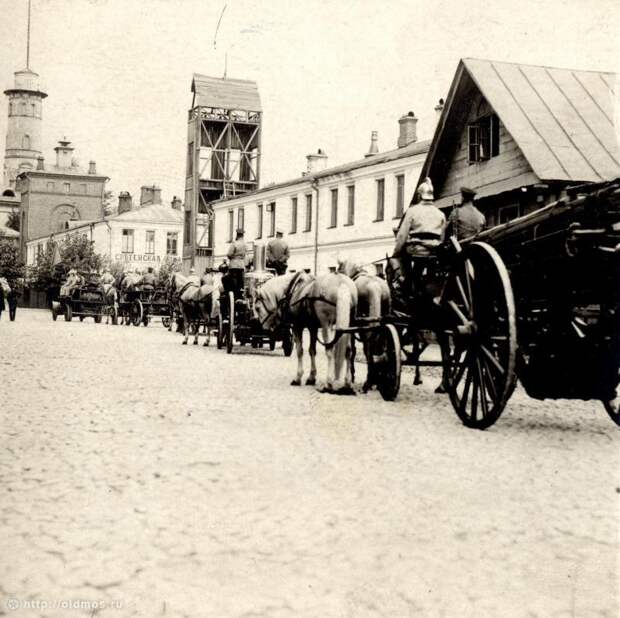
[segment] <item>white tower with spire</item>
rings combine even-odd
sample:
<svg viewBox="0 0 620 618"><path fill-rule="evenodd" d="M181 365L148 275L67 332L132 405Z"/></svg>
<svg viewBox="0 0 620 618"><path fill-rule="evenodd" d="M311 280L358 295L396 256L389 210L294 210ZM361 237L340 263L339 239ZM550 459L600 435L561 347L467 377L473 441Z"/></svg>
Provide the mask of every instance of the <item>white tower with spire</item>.
<svg viewBox="0 0 620 618"><path fill-rule="evenodd" d="M24 170L37 169L37 159L42 156L42 103L47 94L41 90L39 82L39 75L30 69L30 24L31 4L29 0L28 7L28 24L26 68L14 73L14 86L3 92L8 98L8 116L4 168L4 186L14 189L16 175Z"/></svg>

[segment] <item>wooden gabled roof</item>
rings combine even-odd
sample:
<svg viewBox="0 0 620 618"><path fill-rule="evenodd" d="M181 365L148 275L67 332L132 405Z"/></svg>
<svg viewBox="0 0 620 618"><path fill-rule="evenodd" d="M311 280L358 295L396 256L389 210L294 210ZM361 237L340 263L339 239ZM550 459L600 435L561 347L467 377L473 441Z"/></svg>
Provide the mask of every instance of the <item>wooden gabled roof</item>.
<svg viewBox="0 0 620 618"><path fill-rule="evenodd" d="M598 182L620 177L620 150L614 122L614 93L616 74L608 72L585 71L475 59L462 59L459 64L431 145L430 151L421 174L421 179L428 176L440 182L447 162L445 151L450 149L450 141L462 131L464 119L463 107L467 105L468 93L472 84L477 87L498 116L521 150L536 176L542 181L558 180L580 182Z"/></svg>
<svg viewBox="0 0 620 618"><path fill-rule="evenodd" d="M257 84L248 80L217 78L194 73L191 90L194 94L194 101L193 106L199 106L221 108L231 110L240 110L256 112L261 112L262 110Z"/></svg>

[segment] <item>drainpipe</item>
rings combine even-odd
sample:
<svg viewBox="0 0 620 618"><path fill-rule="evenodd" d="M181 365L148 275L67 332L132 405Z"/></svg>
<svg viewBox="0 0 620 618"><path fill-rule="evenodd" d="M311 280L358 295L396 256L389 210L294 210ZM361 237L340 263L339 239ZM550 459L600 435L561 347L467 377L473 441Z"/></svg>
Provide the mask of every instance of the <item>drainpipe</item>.
<svg viewBox="0 0 620 618"><path fill-rule="evenodd" d="M109 245L109 254L110 262L112 262L111 245L111 227L108 220L104 216L104 221L108 229Z"/></svg>
<svg viewBox="0 0 620 618"><path fill-rule="evenodd" d="M314 178L312 182L312 188L316 194L316 201L315 199L316 206L315 227L314 250L314 271L315 277L318 273L317 269L318 267L318 241L319 219L319 186L318 179Z"/></svg>

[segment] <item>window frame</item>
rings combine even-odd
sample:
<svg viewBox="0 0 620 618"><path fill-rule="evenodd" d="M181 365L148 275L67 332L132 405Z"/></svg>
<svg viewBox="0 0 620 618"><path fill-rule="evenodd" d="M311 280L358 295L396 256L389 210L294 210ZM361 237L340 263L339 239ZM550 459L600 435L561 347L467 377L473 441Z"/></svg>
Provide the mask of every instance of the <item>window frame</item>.
<svg viewBox="0 0 620 618"><path fill-rule="evenodd" d="M63 185L63 192L66 194L70 194L71 190L71 183L67 182L64 182Z"/></svg>
<svg viewBox="0 0 620 618"><path fill-rule="evenodd" d="M313 196L310 192L310 194L305 194L305 213L304 232L308 232L312 231L312 226L313 212L312 214L313 206Z"/></svg>
<svg viewBox="0 0 620 618"><path fill-rule="evenodd" d="M255 239L258 240L263 238L263 215L264 217L263 208L263 203L257 203L257 233Z"/></svg>
<svg viewBox="0 0 620 618"><path fill-rule="evenodd" d="M155 230L145 230L145 254L151 255L155 255ZM149 234L152 234L151 238L149 240ZM151 249L149 252L149 248Z"/></svg>
<svg viewBox="0 0 620 618"><path fill-rule="evenodd" d="M347 185L347 218L344 226L353 226L355 223L355 184L350 184L352 185Z"/></svg>
<svg viewBox="0 0 620 618"><path fill-rule="evenodd" d="M339 195L338 197L339 190L338 186L330 189L330 220L327 229L332 229L337 227L338 219L338 203Z"/></svg>
<svg viewBox="0 0 620 618"><path fill-rule="evenodd" d="M375 179L376 195L376 209L374 222L380 222L385 220L385 177Z"/></svg>
<svg viewBox="0 0 620 618"><path fill-rule="evenodd" d="M133 254L135 248L134 239L134 229L130 228L122 228L122 235L121 254ZM131 250L129 250L129 239L131 239Z"/></svg>
<svg viewBox="0 0 620 618"><path fill-rule="evenodd" d="M298 196L291 196L291 219L290 234L296 234L298 225Z"/></svg>
<svg viewBox="0 0 620 618"><path fill-rule="evenodd" d="M245 216L244 207L239 207L237 213L237 229L241 229L241 230L245 231Z"/></svg>
<svg viewBox="0 0 620 618"><path fill-rule="evenodd" d="M405 173L395 174L396 184L396 199L395 212L394 219L399 219L403 216L405 208L404 206L405 202Z"/></svg>
<svg viewBox="0 0 620 618"><path fill-rule="evenodd" d="M269 232L268 237L274 237L276 230L276 201L273 201L266 204L266 209L269 214Z"/></svg>
<svg viewBox="0 0 620 618"><path fill-rule="evenodd" d="M234 237L234 209L230 208L227 213L228 221L227 220L228 227L227 242L232 242Z"/></svg>
<svg viewBox="0 0 620 618"><path fill-rule="evenodd" d="M178 232L167 232L166 243L166 255L169 256L171 255L176 256L178 255ZM174 251L171 251L171 246L174 245Z"/></svg>
<svg viewBox="0 0 620 618"><path fill-rule="evenodd" d="M500 126L499 117L493 112L483 114L474 121L468 124L468 163L472 164L487 161L499 155L501 150L500 145Z"/></svg>

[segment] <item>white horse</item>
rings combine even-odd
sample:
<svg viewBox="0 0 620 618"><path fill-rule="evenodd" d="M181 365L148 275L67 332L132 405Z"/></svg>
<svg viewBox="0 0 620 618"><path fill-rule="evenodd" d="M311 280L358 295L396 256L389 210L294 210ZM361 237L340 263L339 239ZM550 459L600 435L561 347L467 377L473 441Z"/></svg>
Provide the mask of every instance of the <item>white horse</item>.
<svg viewBox="0 0 620 618"><path fill-rule="evenodd" d="M331 273L314 277L302 271L273 278L264 283L257 291L254 306L255 317L266 330L274 330L281 324L291 324L297 355L297 371L291 385L300 386L303 375L303 330L308 329L310 336L310 346L309 350L311 369L306 384L314 385L316 381L316 345L320 327L328 363L326 381L321 391L340 394L354 394L352 386L353 373L351 335L338 333L339 329L346 329L351 325L357 304L357 290L352 280L343 274ZM335 387L344 372L343 386Z"/></svg>

